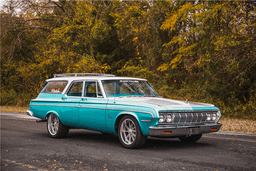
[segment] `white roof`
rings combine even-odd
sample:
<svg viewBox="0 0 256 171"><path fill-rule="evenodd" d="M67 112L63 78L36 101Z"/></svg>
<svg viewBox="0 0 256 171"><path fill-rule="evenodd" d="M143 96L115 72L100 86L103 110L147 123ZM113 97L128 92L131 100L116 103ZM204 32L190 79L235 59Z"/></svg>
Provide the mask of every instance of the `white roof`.
<svg viewBox="0 0 256 171"><path fill-rule="evenodd" d="M98 81L105 80L136 80L147 81L147 80L142 78L126 77L110 77L106 76L108 77L104 76L106 77L102 76L79 76L73 77L73 76L71 77L59 77L47 79L46 81L61 80L66 80L70 82L70 81L77 80L100 80Z"/></svg>

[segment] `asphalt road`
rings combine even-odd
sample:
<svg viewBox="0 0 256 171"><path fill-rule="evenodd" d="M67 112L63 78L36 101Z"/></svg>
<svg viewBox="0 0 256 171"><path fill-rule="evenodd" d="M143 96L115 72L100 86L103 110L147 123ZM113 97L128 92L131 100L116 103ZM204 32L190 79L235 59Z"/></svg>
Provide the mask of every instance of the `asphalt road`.
<svg viewBox="0 0 256 171"><path fill-rule="evenodd" d="M68 137L64 139L54 139L47 136L46 122L36 123L35 120L24 114L1 113L1 171L8 171L45 170L86 170L90 171L99 170L106 171L119 170L143 170L147 171L154 170L187 170L191 171L195 170L204 171L206 170L213 171L229 170L236 171L246 170L251 171L256 170L256 135L232 135L210 134L204 135L198 142L190 144L181 142L177 139L166 139L148 138L146 145L142 148L138 149L126 149L122 147L116 135L103 135L98 132L74 129L70 131Z"/></svg>

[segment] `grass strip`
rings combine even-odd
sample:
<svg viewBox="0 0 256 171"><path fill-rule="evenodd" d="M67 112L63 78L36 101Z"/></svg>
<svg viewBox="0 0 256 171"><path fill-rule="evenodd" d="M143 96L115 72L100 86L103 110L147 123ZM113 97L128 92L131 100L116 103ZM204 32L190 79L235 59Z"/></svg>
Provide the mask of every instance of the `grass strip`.
<svg viewBox="0 0 256 171"><path fill-rule="evenodd" d="M26 113L27 109L28 111L29 109L28 105L27 107L13 106L0 106L0 111L3 112L7 112L22 113Z"/></svg>
<svg viewBox="0 0 256 171"><path fill-rule="evenodd" d="M221 118L219 122L222 124L223 124L220 130L226 131L241 132L247 132L256 133L256 121L254 120L241 119L231 118Z"/></svg>
<svg viewBox="0 0 256 171"><path fill-rule="evenodd" d="M219 122L223 124L223 125L220 130L225 131L242 132L247 132L256 133L256 121L252 120L242 119L228 118L222 117ZM9 112L22 113L26 113L26 109L27 110L30 108L27 106L28 107L10 106L0 106L0 111L3 112Z"/></svg>

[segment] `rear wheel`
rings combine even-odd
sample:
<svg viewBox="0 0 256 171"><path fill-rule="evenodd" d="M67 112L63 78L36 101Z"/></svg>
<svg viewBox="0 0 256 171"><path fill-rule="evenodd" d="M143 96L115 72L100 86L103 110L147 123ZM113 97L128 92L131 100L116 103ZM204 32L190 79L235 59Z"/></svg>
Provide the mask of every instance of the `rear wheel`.
<svg viewBox="0 0 256 171"><path fill-rule="evenodd" d="M47 129L50 136L54 138L66 137L69 131L69 128L61 123L57 115L52 113L52 114L49 115L47 121Z"/></svg>
<svg viewBox="0 0 256 171"><path fill-rule="evenodd" d="M146 142L147 137L142 134L140 127L137 121L134 117L126 115L120 120L118 129L118 133L119 139L122 145L127 148L138 148L144 145Z"/></svg>
<svg viewBox="0 0 256 171"><path fill-rule="evenodd" d="M179 137L180 141L185 142L195 142L199 140L201 138L202 134L198 134L200 135L193 135L186 137Z"/></svg>

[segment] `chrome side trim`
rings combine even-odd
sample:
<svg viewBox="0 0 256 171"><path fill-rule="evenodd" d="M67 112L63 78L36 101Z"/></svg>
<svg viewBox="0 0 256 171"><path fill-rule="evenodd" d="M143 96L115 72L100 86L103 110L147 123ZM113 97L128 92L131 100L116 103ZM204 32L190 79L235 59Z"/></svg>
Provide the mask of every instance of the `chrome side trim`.
<svg viewBox="0 0 256 171"><path fill-rule="evenodd" d="M147 113L145 114L150 114L152 118L151 120L140 120L143 122L152 122L154 119L154 115L151 113Z"/></svg>
<svg viewBox="0 0 256 171"><path fill-rule="evenodd" d="M128 110L117 109L105 108L88 107L72 106L56 105L51 105L35 104L31 104L29 105L40 106L48 106L63 107L77 107L82 108L95 109L108 110L112 110L123 111L132 112L141 113L150 114L152 118L151 120L140 120L143 122L152 122L154 119L154 115L152 113L140 111Z"/></svg>
<svg viewBox="0 0 256 171"><path fill-rule="evenodd" d="M32 106L49 106L62 107L81 107L79 106L69 106L55 105L51 105L37 104L29 104Z"/></svg>
<svg viewBox="0 0 256 171"><path fill-rule="evenodd" d="M123 111L132 112L136 112L141 113L150 114L152 118L151 120L140 120L143 122L152 122L154 119L154 115L152 113L140 111L127 110L117 109L112 109L108 108L107 110L114 110Z"/></svg>

